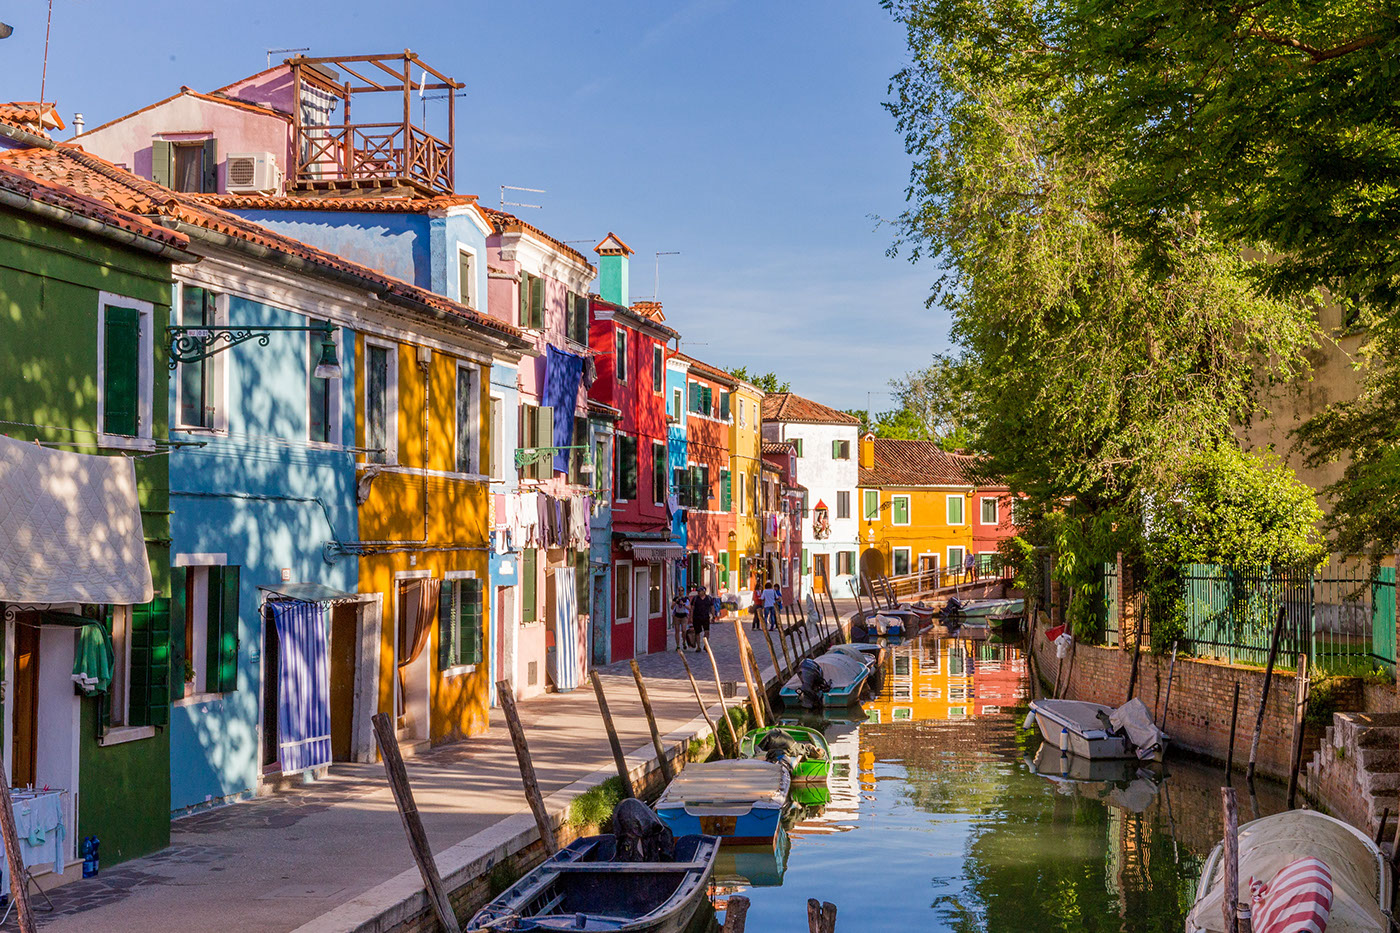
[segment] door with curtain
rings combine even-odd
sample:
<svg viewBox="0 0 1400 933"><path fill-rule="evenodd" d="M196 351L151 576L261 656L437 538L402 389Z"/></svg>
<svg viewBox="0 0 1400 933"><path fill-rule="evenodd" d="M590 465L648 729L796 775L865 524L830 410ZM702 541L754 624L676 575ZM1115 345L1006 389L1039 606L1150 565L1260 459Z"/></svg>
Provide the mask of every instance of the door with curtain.
<svg viewBox="0 0 1400 933"><path fill-rule="evenodd" d="M429 578L399 580L396 634L397 678L397 723L400 741L425 742L430 739L430 699L431 653L426 650L433 626L436 622L441 581Z"/></svg>
<svg viewBox="0 0 1400 933"><path fill-rule="evenodd" d="M282 774L292 774L328 764L332 761L327 614L325 605L299 600L276 600L268 604L276 631L277 647L276 672L268 671L267 676L277 679L276 746Z"/></svg>

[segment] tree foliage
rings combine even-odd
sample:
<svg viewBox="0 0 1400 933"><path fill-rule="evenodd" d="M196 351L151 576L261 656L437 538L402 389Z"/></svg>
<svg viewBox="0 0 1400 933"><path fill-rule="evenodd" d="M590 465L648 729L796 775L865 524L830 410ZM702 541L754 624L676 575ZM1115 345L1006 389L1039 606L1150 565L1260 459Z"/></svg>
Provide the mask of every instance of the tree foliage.
<svg viewBox="0 0 1400 933"><path fill-rule="evenodd" d="M952 450L972 447L976 426L973 399L972 373L960 358L944 353L935 354L930 364L889 382L902 415L908 421L922 425L924 437L938 441L945 449Z"/></svg>
<svg viewBox="0 0 1400 933"><path fill-rule="evenodd" d="M771 371L760 375L755 372L751 373L747 367L742 366L730 371L731 376L739 380L749 383L770 394L777 393L786 393L790 391L792 384L788 381L780 381L776 374Z"/></svg>

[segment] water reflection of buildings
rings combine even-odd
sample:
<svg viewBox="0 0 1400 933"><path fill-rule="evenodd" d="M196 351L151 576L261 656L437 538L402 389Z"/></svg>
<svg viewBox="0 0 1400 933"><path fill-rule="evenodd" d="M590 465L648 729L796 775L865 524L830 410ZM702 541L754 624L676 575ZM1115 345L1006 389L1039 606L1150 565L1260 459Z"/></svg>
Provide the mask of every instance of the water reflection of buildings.
<svg viewBox="0 0 1400 933"><path fill-rule="evenodd" d="M911 643L891 646L886 675L879 696L864 707L868 724L889 724L903 721L958 720L974 716L1000 713L1003 708L1013 706L1027 695L1024 657L1017 648L964 639L927 637Z"/></svg>

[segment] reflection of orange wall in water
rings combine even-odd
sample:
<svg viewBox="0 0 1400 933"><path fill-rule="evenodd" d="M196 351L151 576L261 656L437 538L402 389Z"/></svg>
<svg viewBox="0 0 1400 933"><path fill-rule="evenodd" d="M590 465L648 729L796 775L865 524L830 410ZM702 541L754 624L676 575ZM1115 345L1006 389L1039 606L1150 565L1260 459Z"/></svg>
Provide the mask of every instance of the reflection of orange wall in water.
<svg viewBox="0 0 1400 933"><path fill-rule="evenodd" d="M966 718L969 714L973 701L973 682L971 657L972 643L962 639L929 639L916 643L893 646L879 696L864 706L868 721L882 723Z"/></svg>

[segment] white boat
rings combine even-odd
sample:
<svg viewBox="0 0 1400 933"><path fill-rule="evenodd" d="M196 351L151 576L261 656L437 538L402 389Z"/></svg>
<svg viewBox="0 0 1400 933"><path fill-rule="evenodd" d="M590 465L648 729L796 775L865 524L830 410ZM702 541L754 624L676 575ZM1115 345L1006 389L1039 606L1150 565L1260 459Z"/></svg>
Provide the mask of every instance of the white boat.
<svg viewBox="0 0 1400 933"><path fill-rule="evenodd" d="M1136 698L1121 707L1115 708L1085 701L1045 699L1032 701L1023 728L1029 729L1033 724L1039 727L1042 737L1061 751L1086 758L1136 758L1142 760L1162 760L1168 739L1156 726L1143 702Z"/></svg>
<svg viewBox="0 0 1400 933"><path fill-rule="evenodd" d="M1295 810L1248 822L1239 827L1239 888L1236 897L1249 900L1251 879L1269 882L1281 868L1300 858L1312 856L1327 864L1333 887L1327 933L1388 933L1391 927L1391 871L1386 859L1367 835L1340 820L1309 810ZM1206 861L1197 887L1196 900L1185 922L1186 933L1224 933L1223 908L1223 843L1217 844Z"/></svg>

